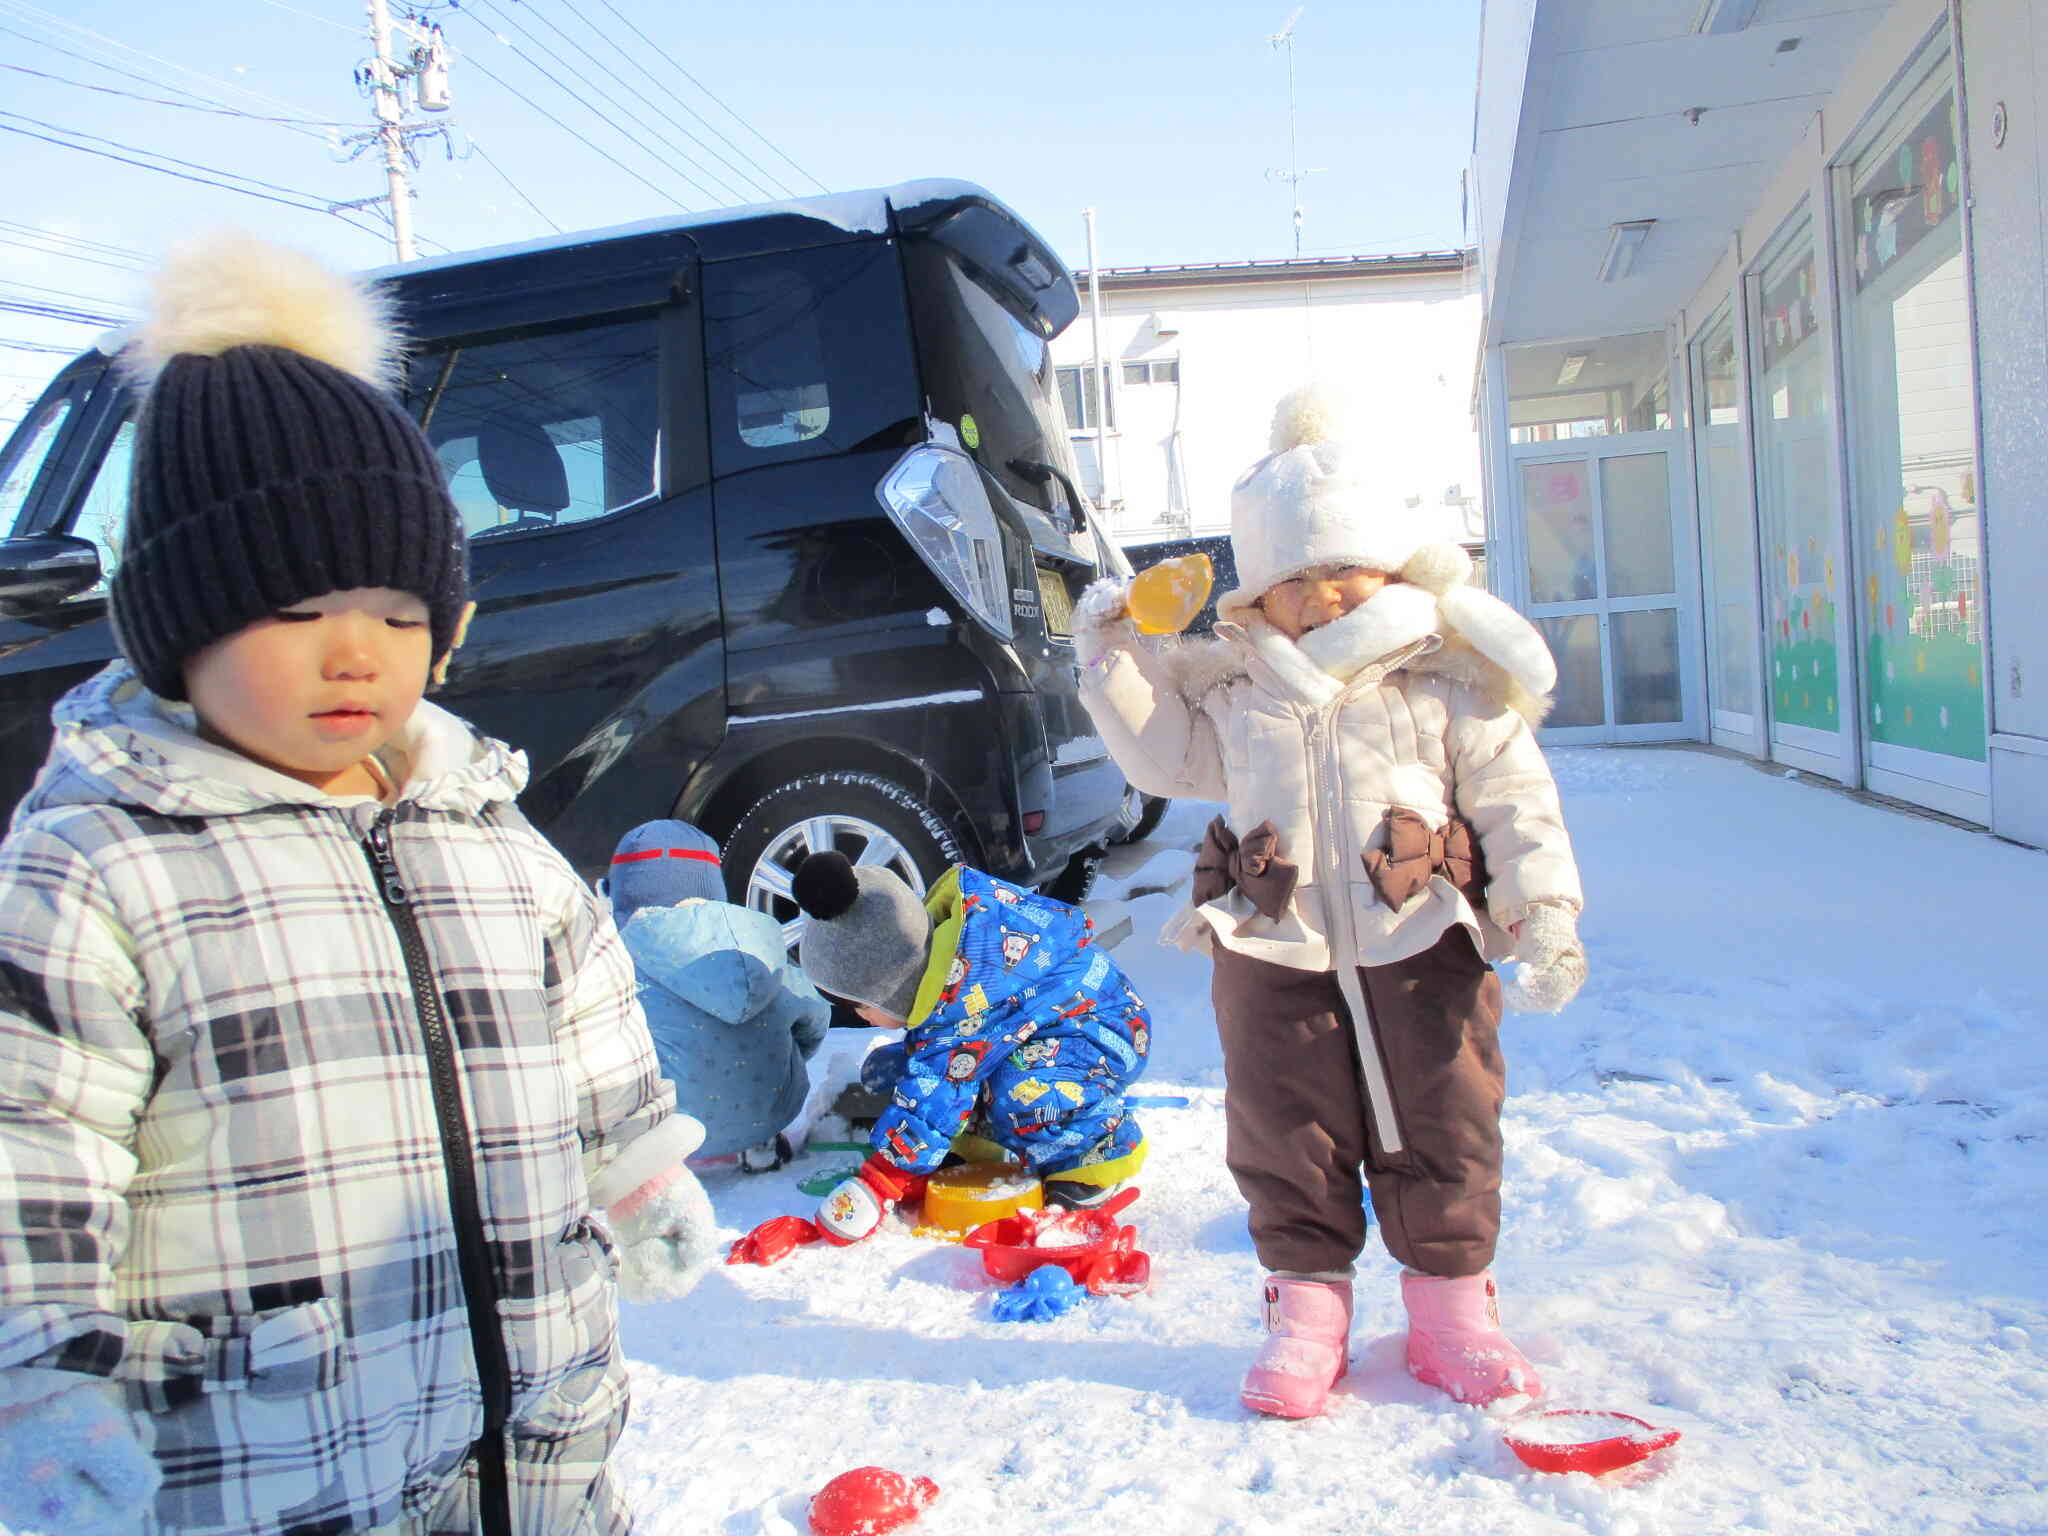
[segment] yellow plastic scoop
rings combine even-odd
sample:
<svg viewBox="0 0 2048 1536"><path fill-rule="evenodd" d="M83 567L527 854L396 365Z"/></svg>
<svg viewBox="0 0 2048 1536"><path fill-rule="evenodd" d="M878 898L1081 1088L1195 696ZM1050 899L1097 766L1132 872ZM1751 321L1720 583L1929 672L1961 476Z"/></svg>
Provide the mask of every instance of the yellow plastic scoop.
<svg viewBox="0 0 2048 1536"><path fill-rule="evenodd" d="M1206 553L1197 552L1158 562L1134 576L1125 605L1142 634L1177 634L1201 611L1213 584L1213 565Z"/></svg>

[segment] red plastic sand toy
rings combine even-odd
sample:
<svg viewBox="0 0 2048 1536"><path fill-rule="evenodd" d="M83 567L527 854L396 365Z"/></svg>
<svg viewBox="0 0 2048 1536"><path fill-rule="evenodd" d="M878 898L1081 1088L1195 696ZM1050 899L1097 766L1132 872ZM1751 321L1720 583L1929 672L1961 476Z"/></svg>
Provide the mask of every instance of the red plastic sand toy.
<svg viewBox="0 0 2048 1536"><path fill-rule="evenodd" d="M807 1514L813 1536L884 1536L915 1521L938 1495L937 1485L926 1477L910 1478L885 1468L869 1466L849 1470L831 1479L810 1501Z"/></svg>
<svg viewBox="0 0 2048 1536"><path fill-rule="evenodd" d="M820 1233L809 1219L784 1214L764 1221L732 1244L726 1259L727 1264L754 1263L764 1266L774 1264L798 1246L820 1241Z"/></svg>
<svg viewBox="0 0 2048 1536"><path fill-rule="evenodd" d="M1522 1415L1502 1435L1517 1458L1536 1470L1557 1473L1582 1472L1597 1476L1630 1466L1678 1442L1681 1431L1656 1427L1625 1413L1565 1408Z"/></svg>
<svg viewBox="0 0 2048 1536"><path fill-rule="evenodd" d="M1093 1294L1133 1294L1149 1285L1150 1256L1137 1248L1135 1227L1117 1225L1116 1216L1138 1198L1140 1189L1128 1188L1099 1208L1090 1210L1027 1210L975 1228L963 1240L965 1246L980 1250L985 1273L1006 1283L1019 1280L1045 1264L1056 1264Z"/></svg>

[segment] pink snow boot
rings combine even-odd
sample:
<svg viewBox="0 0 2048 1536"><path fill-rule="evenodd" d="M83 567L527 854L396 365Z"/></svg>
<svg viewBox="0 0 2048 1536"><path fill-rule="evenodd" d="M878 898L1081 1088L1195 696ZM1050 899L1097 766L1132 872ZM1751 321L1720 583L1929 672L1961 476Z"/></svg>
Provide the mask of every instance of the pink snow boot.
<svg viewBox="0 0 2048 1536"><path fill-rule="evenodd" d="M1322 1414L1330 1388L1345 1373L1352 1308L1352 1283L1348 1280L1327 1282L1270 1274L1264 1281L1264 1315L1268 1336L1242 1382L1241 1402L1257 1412L1296 1420Z"/></svg>
<svg viewBox="0 0 2048 1536"><path fill-rule="evenodd" d="M1406 1352L1409 1373L1422 1383L1439 1388L1461 1402L1482 1406L1519 1393L1532 1399L1542 1397L1544 1386L1525 1357L1500 1331L1496 1288L1489 1273L1453 1278L1435 1277L1404 1269L1401 1290L1410 1321Z"/></svg>

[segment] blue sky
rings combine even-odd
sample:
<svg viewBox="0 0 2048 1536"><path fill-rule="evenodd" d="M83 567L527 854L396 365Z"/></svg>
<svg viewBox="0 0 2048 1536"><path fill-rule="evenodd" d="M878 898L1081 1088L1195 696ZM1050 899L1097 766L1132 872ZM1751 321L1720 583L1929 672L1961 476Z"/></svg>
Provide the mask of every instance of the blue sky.
<svg viewBox="0 0 2048 1536"><path fill-rule="evenodd" d="M1076 266L1085 264L1084 206L1097 209L1099 257L1107 266L1275 258L1294 253L1289 188L1266 173L1289 165L1287 57L1265 40L1288 20L1288 0L1185 0L1173 6L1050 0L1033 7L823 0L718 7L626 0L437 0L429 9L454 51L453 102L449 142L423 142L413 211L423 250L465 249L698 208L939 175L976 179L1018 209ZM391 260L389 237L373 212L333 215L296 206L371 197L384 189L374 154L349 161L314 123L367 127L371 111L351 77L368 50L364 7L334 0L240 0L228 7L107 0L0 0L0 147L10 168L8 208L0 216L0 299L108 314L134 302L138 267L188 229L233 221L359 267ZM1468 157L1480 0L1421 7L1404 0L1331 0L1304 5L1294 30L1295 107L1306 254L1379 253L1461 243L1460 173ZM58 357L0 346L0 421L12 421ZM0 311L0 341L72 348L90 341L92 328L24 315ZM187 177L256 177L272 202L121 163L142 150L176 158Z"/></svg>

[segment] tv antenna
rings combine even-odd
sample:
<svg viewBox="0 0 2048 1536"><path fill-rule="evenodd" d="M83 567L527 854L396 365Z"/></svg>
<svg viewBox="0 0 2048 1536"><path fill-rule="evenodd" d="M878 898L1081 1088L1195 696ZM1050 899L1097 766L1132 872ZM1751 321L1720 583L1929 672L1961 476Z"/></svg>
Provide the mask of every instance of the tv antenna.
<svg viewBox="0 0 2048 1536"><path fill-rule="evenodd" d="M1299 169L1297 153L1294 55L1293 32L1304 7L1297 6L1290 14L1280 30L1266 39L1275 50L1284 48L1287 56L1288 76L1289 165L1287 169L1269 168L1266 173L1268 179L1288 182L1293 203L1292 218L1294 234L1294 255L1300 258L1303 220L1303 209L1300 202L1299 183L1308 176L1316 174L1323 168Z"/></svg>

